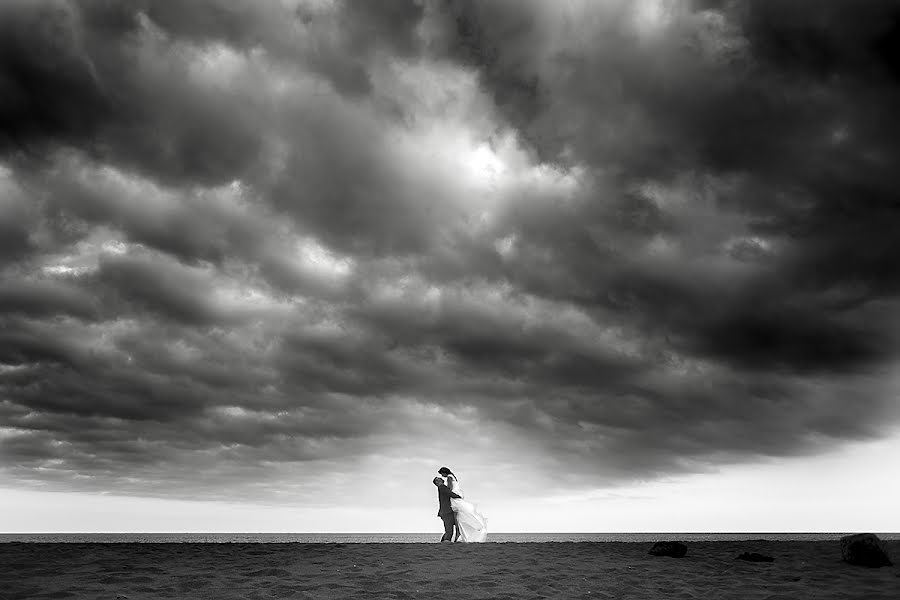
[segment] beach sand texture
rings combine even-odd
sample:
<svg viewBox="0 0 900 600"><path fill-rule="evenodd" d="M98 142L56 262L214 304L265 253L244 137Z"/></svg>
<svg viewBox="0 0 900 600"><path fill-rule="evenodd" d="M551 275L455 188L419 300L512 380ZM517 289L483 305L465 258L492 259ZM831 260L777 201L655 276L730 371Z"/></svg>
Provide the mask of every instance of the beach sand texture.
<svg viewBox="0 0 900 600"><path fill-rule="evenodd" d="M648 543L375 544L0 544L0 597L4 600L82 599L137 600L169 598L206 600L296 598L321 599L363 597L396 599L419 598L477 599L583 598L662 599L839 599L900 599L900 540L884 543L896 565L873 570L842 563L839 542L794 542L746 541L688 543L688 555L680 559L648 556ZM750 563L734 559L743 552L757 552L775 557L774 563Z"/></svg>

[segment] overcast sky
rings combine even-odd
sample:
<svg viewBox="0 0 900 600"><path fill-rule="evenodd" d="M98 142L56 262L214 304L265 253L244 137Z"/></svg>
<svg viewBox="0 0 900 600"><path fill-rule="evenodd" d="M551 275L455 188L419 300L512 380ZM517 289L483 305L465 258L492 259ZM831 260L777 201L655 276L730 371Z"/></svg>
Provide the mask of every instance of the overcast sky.
<svg viewBox="0 0 900 600"><path fill-rule="evenodd" d="M889 486L900 446L900 118L900 11L894 1L808 0L355 1L293 0L92 1L8 0L0 3L0 482L1 530L439 530L432 476L447 464L501 530L694 530L900 529L896 510L871 495L872 485ZM666 519L674 507L694 520Z"/></svg>

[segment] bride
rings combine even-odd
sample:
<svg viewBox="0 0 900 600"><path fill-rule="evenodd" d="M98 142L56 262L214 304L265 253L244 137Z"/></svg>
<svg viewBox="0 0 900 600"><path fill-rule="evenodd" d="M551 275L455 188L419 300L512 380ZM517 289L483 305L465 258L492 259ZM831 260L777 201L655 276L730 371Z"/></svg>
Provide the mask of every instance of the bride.
<svg viewBox="0 0 900 600"><path fill-rule="evenodd" d="M487 536L486 519L478 510L475 504L465 499L457 478L449 468L443 467L437 472L447 479L447 484L451 491L464 498L451 498L451 506L456 516L457 536L454 541L473 542L484 542Z"/></svg>

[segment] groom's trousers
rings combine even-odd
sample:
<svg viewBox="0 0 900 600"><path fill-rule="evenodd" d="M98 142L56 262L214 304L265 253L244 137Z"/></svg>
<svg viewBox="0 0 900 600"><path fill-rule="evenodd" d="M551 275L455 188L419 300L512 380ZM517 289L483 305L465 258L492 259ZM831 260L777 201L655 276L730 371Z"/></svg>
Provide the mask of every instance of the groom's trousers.
<svg viewBox="0 0 900 600"><path fill-rule="evenodd" d="M441 539L441 542L448 541L453 541L454 531L454 527L456 522L455 513L452 512L439 515L443 522L445 530L444 534Z"/></svg>

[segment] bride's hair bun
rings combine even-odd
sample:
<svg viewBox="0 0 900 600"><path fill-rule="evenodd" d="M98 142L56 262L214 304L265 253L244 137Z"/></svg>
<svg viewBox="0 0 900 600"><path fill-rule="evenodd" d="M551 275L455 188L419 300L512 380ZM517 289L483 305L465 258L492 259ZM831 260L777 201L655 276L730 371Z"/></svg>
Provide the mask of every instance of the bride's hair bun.
<svg viewBox="0 0 900 600"><path fill-rule="evenodd" d="M442 476L453 475L452 471L447 467L444 466L437 470Z"/></svg>

